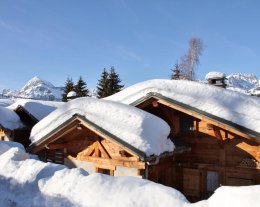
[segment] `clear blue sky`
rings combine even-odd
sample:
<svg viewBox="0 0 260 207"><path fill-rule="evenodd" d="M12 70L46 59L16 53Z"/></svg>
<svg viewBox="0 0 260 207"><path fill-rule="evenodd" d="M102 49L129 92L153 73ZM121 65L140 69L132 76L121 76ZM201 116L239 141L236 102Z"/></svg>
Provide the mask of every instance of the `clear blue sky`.
<svg viewBox="0 0 260 207"><path fill-rule="evenodd" d="M229 74L234 72L255 73L260 79L260 0L219 0L213 1L203 0L87 0L0 0L0 67L1 75L0 88L18 89L34 76L38 76L51 82L57 86L62 86L69 75L75 82L81 74L91 89L95 87L104 67L115 66L123 82L127 86L143 80L158 78L169 78L173 66L187 50L189 39L194 36L199 37L203 40L205 47L197 72L198 78L203 79L207 72L216 70Z"/></svg>

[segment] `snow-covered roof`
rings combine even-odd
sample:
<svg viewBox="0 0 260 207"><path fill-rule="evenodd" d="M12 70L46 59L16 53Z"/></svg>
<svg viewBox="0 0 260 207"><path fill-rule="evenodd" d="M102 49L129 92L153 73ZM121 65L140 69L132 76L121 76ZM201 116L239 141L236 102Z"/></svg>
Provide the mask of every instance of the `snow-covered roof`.
<svg viewBox="0 0 260 207"><path fill-rule="evenodd" d="M221 72L217 72L213 71L208 73L207 73L205 77L206 80L217 79L222 79L226 77L227 76L223 73Z"/></svg>
<svg viewBox="0 0 260 207"><path fill-rule="evenodd" d="M137 108L124 104L111 101L97 99L84 97L75 99L60 107L38 123L33 127L30 138L32 142L32 145L43 138L71 118L75 114L83 116L89 121L130 145L146 154L148 156L153 155L159 155L164 152L172 152L174 148L173 143L167 138L171 129L165 121L151 114Z"/></svg>
<svg viewBox="0 0 260 207"><path fill-rule="evenodd" d="M67 94L67 98L76 97L76 92L75 91L71 91Z"/></svg>
<svg viewBox="0 0 260 207"><path fill-rule="evenodd" d="M0 106L0 125L6 129L14 130L15 129L22 128L23 126L23 125L19 117L13 110L3 107Z"/></svg>
<svg viewBox="0 0 260 207"><path fill-rule="evenodd" d="M50 113L59 107L65 104L64 102L49 101L45 101L26 99L18 99L16 102L8 107L10 109L15 110L19 107L23 107L28 113L38 120L40 120L47 116Z"/></svg>
<svg viewBox="0 0 260 207"><path fill-rule="evenodd" d="M14 101L10 99L0 99L0 106L5 107L6 107L14 103Z"/></svg>
<svg viewBox="0 0 260 207"><path fill-rule="evenodd" d="M105 98L107 100L111 100L129 104L131 104L145 96L149 93L158 93L168 98L208 113L244 127L260 134L260 99L255 97L247 96L243 94L199 82L183 80L173 80L155 79L138 83L123 90L109 97Z"/></svg>

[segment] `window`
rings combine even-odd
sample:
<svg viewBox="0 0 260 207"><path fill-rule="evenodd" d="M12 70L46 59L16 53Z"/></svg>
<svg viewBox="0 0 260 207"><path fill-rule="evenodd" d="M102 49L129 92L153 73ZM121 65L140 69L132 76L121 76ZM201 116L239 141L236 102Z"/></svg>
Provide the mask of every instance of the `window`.
<svg viewBox="0 0 260 207"><path fill-rule="evenodd" d="M97 168L97 172L100 173L112 176L114 175L114 171L109 169L99 168Z"/></svg>
<svg viewBox="0 0 260 207"><path fill-rule="evenodd" d="M195 131L194 123L194 119L192 117L188 116L182 116L184 117L180 117L180 132L185 133L190 133Z"/></svg>

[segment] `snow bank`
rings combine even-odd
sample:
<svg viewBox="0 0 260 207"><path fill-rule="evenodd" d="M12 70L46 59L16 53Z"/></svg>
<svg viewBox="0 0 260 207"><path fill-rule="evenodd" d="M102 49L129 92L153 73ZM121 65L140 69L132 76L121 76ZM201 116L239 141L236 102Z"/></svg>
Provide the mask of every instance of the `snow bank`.
<svg viewBox="0 0 260 207"><path fill-rule="evenodd" d="M259 98L247 96L243 94L217 87L193 81L181 80L166 80L156 79L142 82L129 87L118 93L106 98L106 100L111 100L129 104L147 95L147 93L152 92L158 93L173 100L186 104L203 111L235 123L260 133L260 100Z"/></svg>
<svg viewBox="0 0 260 207"><path fill-rule="evenodd" d="M22 128L23 126L23 125L19 117L15 112L10 109L3 107L0 106L0 125L7 129L13 130L14 129Z"/></svg>
<svg viewBox="0 0 260 207"><path fill-rule="evenodd" d="M167 151L172 152L174 148L173 143L167 138L171 129L166 122L159 118L149 113L131 106L116 102L84 97L86 98L77 98L60 107L55 111L35 125L32 130L30 138L32 142L32 144L36 142L69 119L76 113L83 116L90 121L138 149L146 153L147 157L154 154L159 155L162 153Z"/></svg>
<svg viewBox="0 0 260 207"><path fill-rule="evenodd" d="M93 174L88 176L84 170L80 169L67 169L63 166L49 163L45 163L36 160L26 159L23 155L25 152L17 148L11 148L0 156L0 200L1 206L11 207L12 206L26 207L30 206L39 207L47 206L66 207L80 206L91 207L106 207L123 206L121 207L143 206L150 207L155 206L157 207L172 206L180 207L189 202L185 198L181 193L174 189L142 179L130 177L112 177L100 174ZM21 155L20 159L11 159L11 154L17 154L18 151Z"/></svg>
<svg viewBox="0 0 260 207"><path fill-rule="evenodd" d="M60 207L112 207L116 206L125 207L163 207L167 206L182 207L227 207L231 206L242 207L258 207L260 202L260 185L240 187L221 187L217 189L215 194L207 200L196 203L190 204L180 192L172 188L141 179L132 177L112 177L100 174L94 174L88 175L83 169L68 169L64 166L55 164L41 162L36 160L28 159L28 154L19 148L15 147L10 148L0 155L0 202L1 206L10 207L26 207L30 206L37 207L51 206ZM4 145L9 146L1 141L0 150Z"/></svg>
<svg viewBox="0 0 260 207"><path fill-rule="evenodd" d="M258 207L260 204L260 185L255 185L251 186L241 186L237 187L229 186L223 186L217 189L213 195L207 200L202 201L194 204L194 207L221 207L228 207L232 206L239 207Z"/></svg>
<svg viewBox="0 0 260 207"><path fill-rule="evenodd" d="M8 107L10 109L15 110L20 106L22 106L26 111L32 115L38 120L40 120L47 116L50 113L59 107L65 104L64 102L46 101L35 100L25 99L18 99L16 102Z"/></svg>

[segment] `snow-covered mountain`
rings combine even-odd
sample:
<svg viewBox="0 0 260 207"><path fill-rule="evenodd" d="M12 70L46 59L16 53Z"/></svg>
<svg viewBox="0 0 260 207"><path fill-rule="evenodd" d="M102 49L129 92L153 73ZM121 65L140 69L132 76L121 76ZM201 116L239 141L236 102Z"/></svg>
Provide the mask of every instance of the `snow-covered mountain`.
<svg viewBox="0 0 260 207"><path fill-rule="evenodd" d="M36 76L29 80L27 84L22 87L21 90L17 91L12 91L8 89L4 89L2 92L3 95L9 97L29 98L33 99L46 100L54 100L58 101L62 99L62 94L63 92L62 87L56 87L51 83Z"/></svg>
<svg viewBox="0 0 260 207"><path fill-rule="evenodd" d="M231 90L236 91L250 95L260 96L260 81L255 75L251 73L251 74L234 73L232 74L231 74L226 77L227 79L227 88Z"/></svg>

